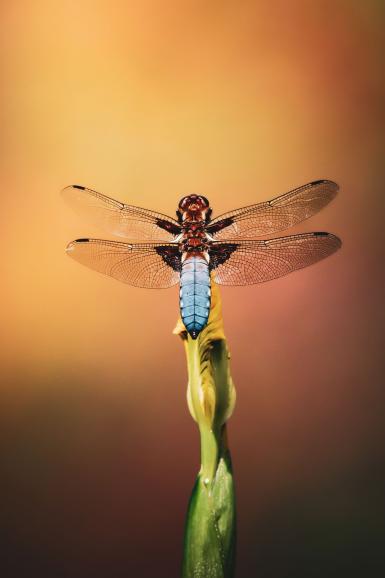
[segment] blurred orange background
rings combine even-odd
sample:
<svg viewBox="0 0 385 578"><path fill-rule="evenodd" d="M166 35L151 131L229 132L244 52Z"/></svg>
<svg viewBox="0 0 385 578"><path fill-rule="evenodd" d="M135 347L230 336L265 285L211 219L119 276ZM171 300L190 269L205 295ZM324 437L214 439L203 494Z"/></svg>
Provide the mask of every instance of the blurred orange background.
<svg viewBox="0 0 385 578"><path fill-rule="evenodd" d="M2 493L3 577L179 577L184 517L199 459L198 436L185 404L186 374L183 348L172 332L178 313L178 290L154 291L131 288L88 270L65 256L64 248L72 238L107 235L73 214L60 199L59 190L72 182L88 186L126 202L173 215L180 197L194 191L209 197L215 214L263 200L320 177L338 181L342 189L335 202L295 231L326 230L340 235L344 244L340 252L315 266L265 285L222 289L224 316L238 401L229 429L238 492L238 578L376 576L381 563L380 541L383 529L384 433L383 357L384 165L384 4L375 0L222 2L22 0L1 5L2 129L2 280L1 407L5 489Z"/></svg>

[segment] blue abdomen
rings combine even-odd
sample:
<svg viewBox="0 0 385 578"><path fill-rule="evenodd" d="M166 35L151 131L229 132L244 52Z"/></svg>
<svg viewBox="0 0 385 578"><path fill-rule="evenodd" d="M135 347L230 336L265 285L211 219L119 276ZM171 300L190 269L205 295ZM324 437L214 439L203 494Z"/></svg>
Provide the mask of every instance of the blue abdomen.
<svg viewBox="0 0 385 578"><path fill-rule="evenodd" d="M207 263L203 256L188 256L182 264L180 284L180 311L183 322L189 334L196 339L201 331L207 323L210 310L210 300L211 296L209 268Z"/></svg>

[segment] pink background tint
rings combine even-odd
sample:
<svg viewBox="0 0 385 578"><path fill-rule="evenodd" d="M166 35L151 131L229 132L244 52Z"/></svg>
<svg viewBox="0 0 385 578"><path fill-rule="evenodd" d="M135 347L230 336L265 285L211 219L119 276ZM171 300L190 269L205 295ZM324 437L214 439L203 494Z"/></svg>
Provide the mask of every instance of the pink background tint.
<svg viewBox="0 0 385 578"><path fill-rule="evenodd" d="M67 258L63 249L74 237L109 236L74 215L60 199L59 190L72 182L87 185L127 202L173 215L180 197L194 191L210 198L215 214L270 198L311 180L330 177L341 185L340 196L328 207L295 231L326 230L340 235L344 244L341 252L318 265L265 285L222 290L225 325L232 356L232 371L238 394L236 412L228 425L238 493L238 578L381 576L381 538L383 533L384 431L383 355L384 293L384 146L385 142L384 5L377 1L342 0L233 2L19 0L1 4L2 125L1 288L1 444L4 457L1 528L3 578L179 577L184 516L199 461L198 436L185 404L186 374L183 346L172 332L178 313L177 289L154 291L131 288L90 271Z"/></svg>

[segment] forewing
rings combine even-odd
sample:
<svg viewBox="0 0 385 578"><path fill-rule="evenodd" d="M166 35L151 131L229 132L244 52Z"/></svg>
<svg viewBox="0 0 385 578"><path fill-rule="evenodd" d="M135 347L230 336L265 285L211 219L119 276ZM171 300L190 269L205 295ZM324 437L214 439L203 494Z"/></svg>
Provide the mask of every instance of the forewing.
<svg viewBox="0 0 385 578"><path fill-rule="evenodd" d="M340 248L341 242L339 238L331 234L325 233L307 233L268 240L251 240L239 241L235 240L227 243L213 242L210 251L210 263L214 279L218 284L227 285L246 285L264 282L283 276L291 272L311 265L327 257Z"/></svg>
<svg viewBox="0 0 385 578"><path fill-rule="evenodd" d="M67 253L76 260L92 269L133 286L147 288L167 288L179 283L181 264L179 249L176 244L168 243L161 244L157 243L135 243L131 244L114 241L94 239L79 239L70 243L67 248Z"/></svg>
<svg viewBox="0 0 385 578"><path fill-rule="evenodd" d="M320 180L309 183L269 201L235 210L217 217L208 225L207 230L217 240L238 239L271 234L278 231L284 230L297 224L315 214L331 201L337 195L338 185L332 181Z"/></svg>
<svg viewBox="0 0 385 578"><path fill-rule="evenodd" d="M77 185L73 185L63 189L62 196L66 201L79 215L87 217L110 233L130 239L159 240L171 241L181 230L179 224L168 216L145 209L121 203L109 197L91 189Z"/></svg>

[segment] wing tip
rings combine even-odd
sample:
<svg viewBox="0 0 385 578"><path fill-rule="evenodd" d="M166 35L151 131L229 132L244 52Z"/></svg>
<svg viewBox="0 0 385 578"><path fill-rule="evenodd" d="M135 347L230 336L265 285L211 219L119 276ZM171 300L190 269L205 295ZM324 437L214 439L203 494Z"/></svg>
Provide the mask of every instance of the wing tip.
<svg viewBox="0 0 385 578"><path fill-rule="evenodd" d="M336 192L339 190L339 186L336 182L329 179L319 179L311 182L310 185L314 186L323 184L324 185L329 185L330 188L334 189L335 193Z"/></svg>
<svg viewBox="0 0 385 578"><path fill-rule="evenodd" d="M81 185L73 184L69 185L65 186L67 187L62 188L60 192L63 194L64 193L70 190L75 189L82 190L86 190L86 187Z"/></svg>
<svg viewBox="0 0 385 578"><path fill-rule="evenodd" d="M77 244L87 243L91 242L89 238L80 238L70 242L65 249L67 254L72 252Z"/></svg>
<svg viewBox="0 0 385 578"><path fill-rule="evenodd" d="M85 190L85 187L78 185L68 185L60 190L60 195L66 204L70 204L71 205L73 203L74 195L76 195L75 191L78 190Z"/></svg>
<svg viewBox="0 0 385 578"><path fill-rule="evenodd" d="M333 241L334 245L334 251L338 250L342 246L342 242L341 238L334 234L326 232L320 231L319 232L315 232L314 231L313 236L318 237L326 237L331 241Z"/></svg>
<svg viewBox="0 0 385 578"><path fill-rule="evenodd" d="M336 244L336 250L340 249L341 248L343 243L342 242L341 238L333 234L331 234L331 236L335 242Z"/></svg>

